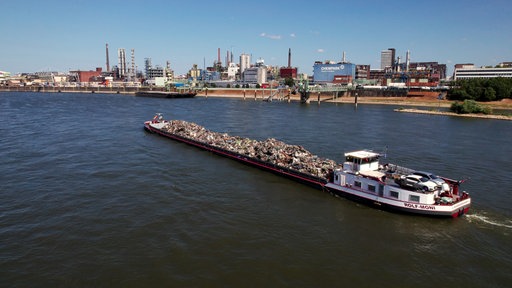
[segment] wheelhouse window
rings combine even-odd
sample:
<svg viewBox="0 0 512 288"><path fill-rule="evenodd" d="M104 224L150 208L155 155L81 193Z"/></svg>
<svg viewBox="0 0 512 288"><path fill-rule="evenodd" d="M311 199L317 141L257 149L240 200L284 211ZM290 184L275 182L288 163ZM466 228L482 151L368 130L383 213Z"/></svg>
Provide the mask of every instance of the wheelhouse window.
<svg viewBox="0 0 512 288"><path fill-rule="evenodd" d="M420 197L417 195L409 195L409 200L410 202L414 202L419 203Z"/></svg>
<svg viewBox="0 0 512 288"><path fill-rule="evenodd" d="M393 199L394 198L398 199L399 197L399 192L394 191L390 191L390 195Z"/></svg>
<svg viewBox="0 0 512 288"><path fill-rule="evenodd" d="M372 185L368 185L368 190L372 192L375 192L376 190L376 186Z"/></svg>
<svg viewBox="0 0 512 288"><path fill-rule="evenodd" d="M359 181L354 181L354 186L359 187L357 188L361 188L361 182Z"/></svg>

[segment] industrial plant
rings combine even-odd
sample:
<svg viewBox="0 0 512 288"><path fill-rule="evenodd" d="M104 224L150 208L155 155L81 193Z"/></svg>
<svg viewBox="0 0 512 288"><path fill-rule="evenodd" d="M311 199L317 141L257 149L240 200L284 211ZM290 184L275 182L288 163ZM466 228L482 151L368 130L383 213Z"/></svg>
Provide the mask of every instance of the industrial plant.
<svg viewBox="0 0 512 288"><path fill-rule="evenodd" d="M411 62L411 52L406 50L405 59L399 55L394 47L380 51L380 67L374 68L367 64L355 64L347 60L345 52L342 52L341 60L312 61L313 74L300 73L299 68L292 66L292 48L288 49L288 66L280 67L266 64L264 59L260 58L254 60L251 54L245 52L240 54L236 61L232 51L226 51L225 61L221 61L221 49L217 48L216 59L209 67L204 62L202 68L197 64L192 64L186 75L175 75L169 60L163 65L159 64L153 65L151 57L145 57L143 70L136 65L135 49L129 49L129 57L125 48L117 48L117 64L111 66L108 42L105 46L105 68L97 67L93 70L72 70L65 73L54 71L27 73L12 75L8 72L0 71L0 86L5 87L23 87L28 86L51 87L96 87L127 88L151 87L169 90L178 87L186 87L190 89L201 89L207 87L222 87L233 88L238 87L267 88L289 86L305 80L308 85L334 87L344 87L345 91L357 88L380 89L436 89L443 86L443 82L450 78L454 80L471 78L512 77L512 62L504 62L495 67L476 67L470 63L455 65L453 76L447 75L447 65L436 62Z"/></svg>

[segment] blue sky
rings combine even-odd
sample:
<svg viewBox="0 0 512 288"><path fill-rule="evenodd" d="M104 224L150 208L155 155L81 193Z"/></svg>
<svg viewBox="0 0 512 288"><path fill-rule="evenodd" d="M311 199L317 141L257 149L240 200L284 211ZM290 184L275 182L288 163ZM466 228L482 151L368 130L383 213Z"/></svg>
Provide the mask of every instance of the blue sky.
<svg viewBox="0 0 512 288"><path fill-rule="evenodd" d="M93 70L96 66L105 68L105 43L109 44L110 66L117 65L117 48L125 48L129 59L130 49L135 49L135 62L139 70L143 70L144 58L151 58L153 65L164 66L166 61L170 61L172 69L178 74L186 73L194 64L210 66L217 57L217 49L221 48L221 61L225 61L226 51L231 50L237 63L241 53L251 54L253 63L261 57L268 65L287 66L288 48L292 49L292 66L299 67L299 73L311 74L313 62L329 60L340 61L344 50L348 61L358 64L369 64L374 68L380 68L380 51L396 47L397 55L405 59L406 50L411 50L411 62L436 61L447 65L450 73L455 63L473 63L478 66L493 65L505 61L512 61L512 2L508 0L382 1L278 1L159 1L104 0L38 1L26 0L22 1L2 1L0 11L0 70L13 73L45 71Z"/></svg>

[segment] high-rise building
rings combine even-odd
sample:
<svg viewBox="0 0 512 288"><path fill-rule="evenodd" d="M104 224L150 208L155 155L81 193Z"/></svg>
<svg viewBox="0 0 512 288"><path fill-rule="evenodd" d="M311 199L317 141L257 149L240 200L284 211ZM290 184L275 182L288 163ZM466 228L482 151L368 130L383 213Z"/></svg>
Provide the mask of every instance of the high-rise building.
<svg viewBox="0 0 512 288"><path fill-rule="evenodd" d="M240 55L240 71L241 75L247 68L250 68L250 55L245 53Z"/></svg>
<svg viewBox="0 0 512 288"><path fill-rule="evenodd" d="M119 74L119 78L122 78L126 76L127 72L126 62L126 58L125 49L123 48L119 48L118 51Z"/></svg>
<svg viewBox="0 0 512 288"><path fill-rule="evenodd" d="M381 51L381 69L384 70L389 69L394 70L395 60L395 49L393 48L389 48L389 49Z"/></svg>

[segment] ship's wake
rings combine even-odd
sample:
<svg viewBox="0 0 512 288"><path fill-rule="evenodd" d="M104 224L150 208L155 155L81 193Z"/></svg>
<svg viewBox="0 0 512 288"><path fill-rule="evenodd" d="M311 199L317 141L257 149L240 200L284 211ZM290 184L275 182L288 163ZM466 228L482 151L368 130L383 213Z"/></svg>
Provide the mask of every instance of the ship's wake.
<svg viewBox="0 0 512 288"><path fill-rule="evenodd" d="M477 223L483 223L494 226L512 229L512 220L509 219L505 220L499 220L493 219L490 217L480 214L469 214L464 216L470 221L468 222Z"/></svg>

